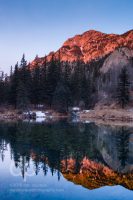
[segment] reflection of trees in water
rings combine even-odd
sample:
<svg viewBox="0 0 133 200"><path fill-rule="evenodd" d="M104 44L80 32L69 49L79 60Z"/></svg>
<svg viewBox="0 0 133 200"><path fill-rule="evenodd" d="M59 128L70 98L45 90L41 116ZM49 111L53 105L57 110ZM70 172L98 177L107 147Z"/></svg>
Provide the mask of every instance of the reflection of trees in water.
<svg viewBox="0 0 133 200"><path fill-rule="evenodd" d="M68 167L68 159L72 158L75 162L74 171L75 173L79 173L81 166L81 162L85 156L90 159L104 164L100 150L98 142L103 139L104 148L108 150L109 146L112 149L114 141L117 143L117 148L113 151L117 151L121 166L125 166L127 164L128 154L129 134L128 129L120 128L116 130L117 134L114 134L114 130L111 130L113 134L106 134L106 138L100 132L101 136L99 140L98 127L92 123L93 124L84 124L84 126L81 124L77 125L71 124L64 122L59 123L49 124L39 124L19 123L0 125L0 140L10 144L11 150L11 155L12 159L14 159L16 167L21 169L22 174L24 177L25 172L28 168L30 159L34 160L33 161L35 174L37 175L42 169L45 176L48 172L49 167L52 175L57 174L60 180L60 173L62 165L61 161L64 160L65 164L66 172ZM4 146L0 146L2 150L4 159Z"/></svg>
<svg viewBox="0 0 133 200"><path fill-rule="evenodd" d="M27 171L29 167L30 169L29 160L30 162L29 158L23 155L19 158L19 163L18 161L16 162L15 163L16 168L20 168L21 170L21 172L23 179L25 178L25 174Z"/></svg>
<svg viewBox="0 0 133 200"><path fill-rule="evenodd" d="M5 153L5 151L7 151L8 138L5 142L5 134L6 134L8 130L6 126L2 125L0 127L0 156L2 161L4 161Z"/></svg>
<svg viewBox="0 0 133 200"><path fill-rule="evenodd" d="M127 163L128 159L129 149L129 143L130 131L125 127L121 127L117 134L116 135L116 139L117 147L118 157L120 161L121 165L121 167L125 167Z"/></svg>
<svg viewBox="0 0 133 200"><path fill-rule="evenodd" d="M51 157L51 153L49 158L45 157L46 156L40 157L39 155L35 155L35 157L33 161L34 169L36 175L38 175L41 170L43 171L44 176L46 176L48 172L49 169L53 177L54 174L57 174L58 178L59 181L60 179L60 175L61 177L60 170L60 160L58 156L58 155L53 154L55 155Z"/></svg>
<svg viewBox="0 0 133 200"><path fill-rule="evenodd" d="M6 150L7 152L7 143L2 139L0 142L0 156L2 160L3 161L4 161L5 153Z"/></svg>

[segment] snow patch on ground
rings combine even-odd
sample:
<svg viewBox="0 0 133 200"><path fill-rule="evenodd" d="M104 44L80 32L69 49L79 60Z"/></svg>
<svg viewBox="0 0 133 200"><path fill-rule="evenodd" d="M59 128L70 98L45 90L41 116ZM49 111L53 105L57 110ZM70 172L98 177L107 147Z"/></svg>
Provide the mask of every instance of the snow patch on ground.
<svg viewBox="0 0 133 200"><path fill-rule="evenodd" d="M36 118L45 118L46 117L45 113L44 113L41 111L36 111L35 114L36 114Z"/></svg>

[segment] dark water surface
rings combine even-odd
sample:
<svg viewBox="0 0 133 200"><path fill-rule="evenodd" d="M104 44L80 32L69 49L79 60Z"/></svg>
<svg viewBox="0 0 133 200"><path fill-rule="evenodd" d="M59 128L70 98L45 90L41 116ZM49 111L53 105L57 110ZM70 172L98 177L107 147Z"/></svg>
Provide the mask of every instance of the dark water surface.
<svg viewBox="0 0 133 200"><path fill-rule="evenodd" d="M61 121L59 122L39 124L35 123L0 123L0 200L30 200L41 200L45 199L50 200L67 200L65 199L76 200L82 199L89 200L128 200L133 199L133 127L121 127L97 126L93 123L87 124Z"/></svg>

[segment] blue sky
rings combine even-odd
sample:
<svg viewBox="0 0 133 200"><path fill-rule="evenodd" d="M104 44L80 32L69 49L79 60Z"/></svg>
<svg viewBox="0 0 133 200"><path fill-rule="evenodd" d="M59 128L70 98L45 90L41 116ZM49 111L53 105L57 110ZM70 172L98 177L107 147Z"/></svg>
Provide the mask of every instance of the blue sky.
<svg viewBox="0 0 133 200"><path fill-rule="evenodd" d="M133 0L0 0L0 69L4 70L5 72L9 72L10 66L14 64L21 59L23 53L25 53L28 61L33 60L36 55L43 56L53 50L57 50L63 43L67 39L73 36L84 32L90 29L95 29L103 32L110 33L123 33L133 28Z"/></svg>

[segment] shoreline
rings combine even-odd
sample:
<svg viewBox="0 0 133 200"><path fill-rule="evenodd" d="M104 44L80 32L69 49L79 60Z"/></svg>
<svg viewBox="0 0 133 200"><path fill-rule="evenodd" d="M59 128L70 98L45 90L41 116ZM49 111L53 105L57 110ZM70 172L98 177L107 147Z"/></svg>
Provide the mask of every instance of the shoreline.
<svg viewBox="0 0 133 200"><path fill-rule="evenodd" d="M79 121L83 122L84 123L94 122L95 123L98 125L102 124L107 125L116 125L121 126L125 125L129 126L133 126L133 111L131 108L127 109L117 109L105 108L102 108L98 109L90 110L90 111L86 113L83 111L80 112L79 117ZM10 109L5 109L5 111L4 112L0 112L0 121L22 121L30 119L23 116L25 115L21 114L20 113L18 110ZM53 110L50 110L50 116L46 117L46 119L55 121L58 120L63 119L67 119L70 117L69 113L65 114L62 114L57 112ZM35 121L36 123L36 120Z"/></svg>
<svg viewBox="0 0 133 200"><path fill-rule="evenodd" d="M8 111L6 108L4 112L0 112L0 121L20 121L29 120L33 120L37 121L35 120L39 118L37 118L35 119L29 117L25 117L23 113L21 113L17 110L13 109L9 109ZM50 116L45 117L48 119L52 119L54 120L61 119L68 118L68 117L67 113L66 115L56 112L52 110L52 112L50 109L49 113L50 111ZM31 111L34 112L36 112L36 110ZM41 112L45 112L47 111L43 111Z"/></svg>
<svg viewBox="0 0 133 200"><path fill-rule="evenodd" d="M121 125L133 125L133 110L131 108L125 109L112 109L108 107L102 108L97 108L93 110L89 110L91 111L87 113L81 112L80 115L80 120L89 120L96 123L97 124L105 124L114 125L112 124Z"/></svg>
<svg viewBox="0 0 133 200"><path fill-rule="evenodd" d="M116 121L112 120L114 121L110 120L106 120L93 118L88 118L88 121L87 119L85 120L86 119L81 119L81 122L86 123L86 121L90 123L94 123L98 126L102 126L100 125L107 126L116 127L116 126L120 127L124 126L127 127L125 126L132 127L133 127L133 121L125 122L127 121L123 122L125 121L121 121L115 120Z"/></svg>

